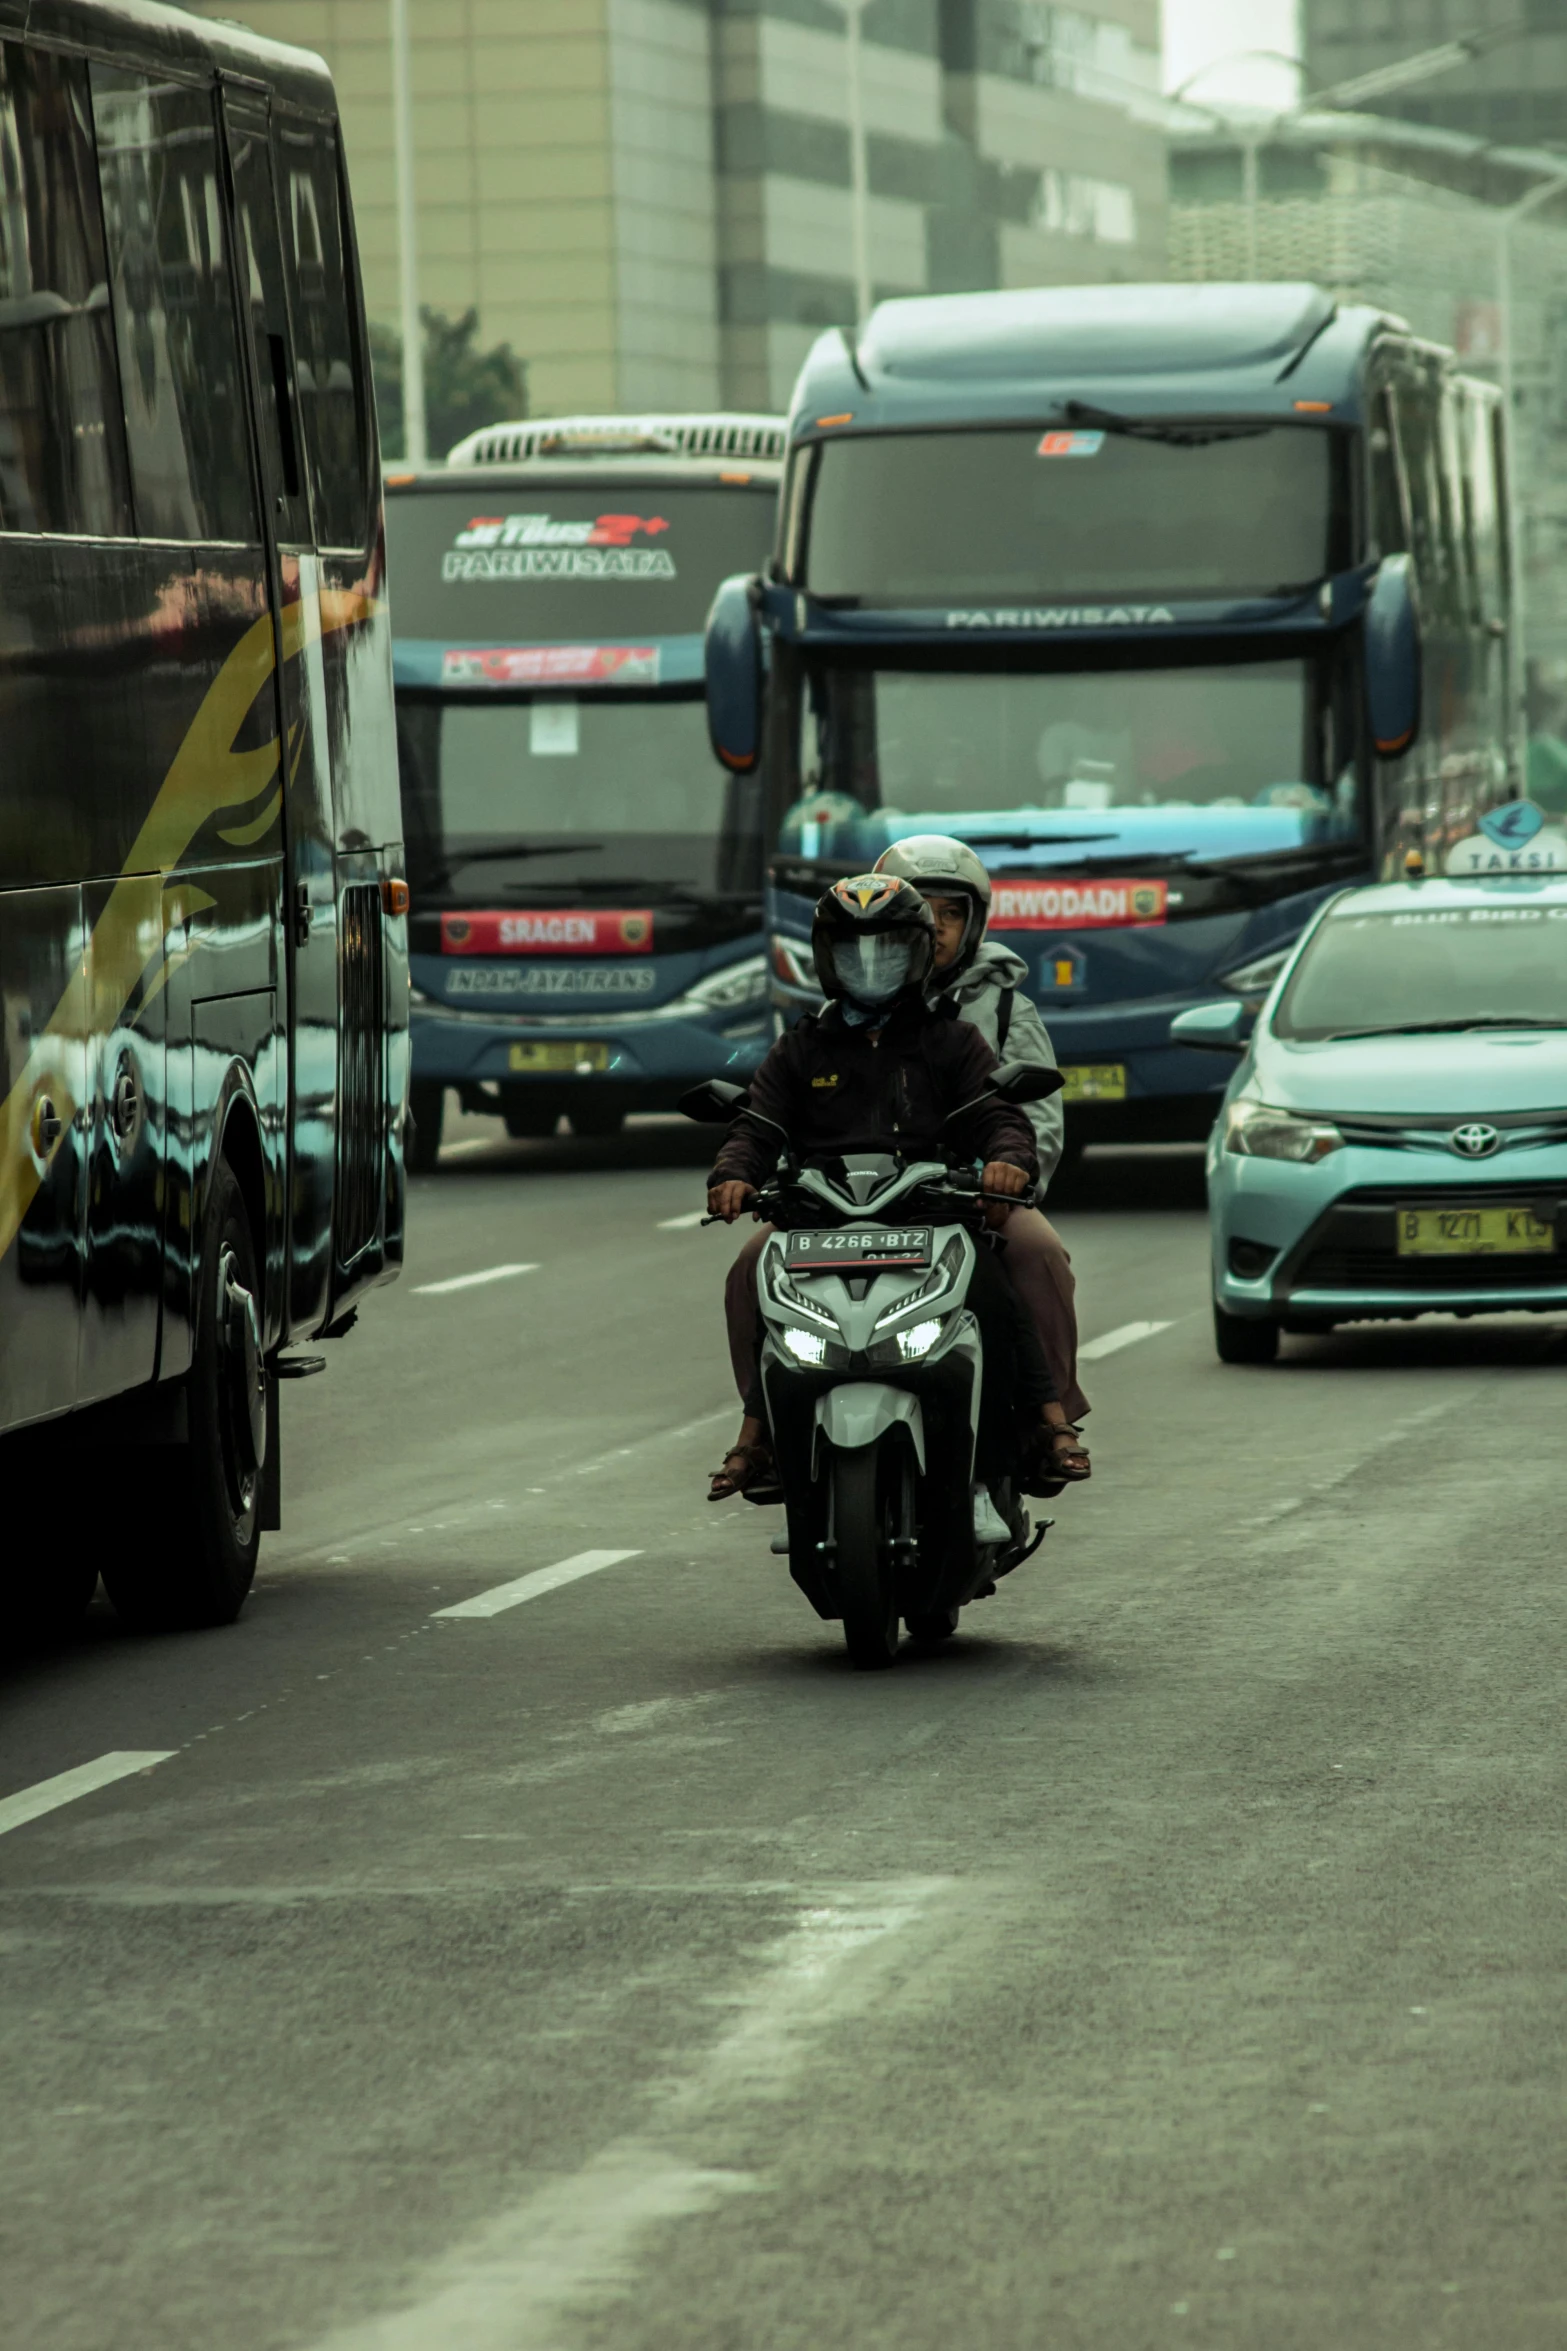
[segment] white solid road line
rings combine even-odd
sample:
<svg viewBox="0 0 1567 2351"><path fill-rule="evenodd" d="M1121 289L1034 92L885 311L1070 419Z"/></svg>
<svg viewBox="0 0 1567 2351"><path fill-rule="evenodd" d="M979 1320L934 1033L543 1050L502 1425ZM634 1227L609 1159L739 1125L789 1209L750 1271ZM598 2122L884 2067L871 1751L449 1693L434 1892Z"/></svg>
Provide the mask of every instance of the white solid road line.
<svg viewBox="0 0 1567 2351"><path fill-rule="evenodd" d="M466 1601L431 1613L436 1618L489 1618L537 1596L641 1554L637 1549L589 1550L502 1585L487 1590Z"/></svg>
<svg viewBox="0 0 1567 2351"><path fill-rule="evenodd" d="M439 1281L412 1286L415 1295L444 1295L522 1275L539 1269L538 1263L515 1263L500 1265L484 1270Z"/></svg>
<svg viewBox="0 0 1567 2351"><path fill-rule="evenodd" d="M170 1759L178 1751L110 1751L95 1759L22 1790L0 1801L0 1835L92 1792Z"/></svg>
<svg viewBox="0 0 1567 2351"><path fill-rule="evenodd" d="M658 1221L657 1229L666 1230L681 1230L692 1229L701 1224L707 1212L704 1208L685 1213Z"/></svg>
<svg viewBox="0 0 1567 2351"><path fill-rule="evenodd" d="M1172 1327L1171 1320L1157 1321L1138 1321L1122 1326L1079 1347L1078 1357L1079 1362L1099 1360L1135 1343Z"/></svg>

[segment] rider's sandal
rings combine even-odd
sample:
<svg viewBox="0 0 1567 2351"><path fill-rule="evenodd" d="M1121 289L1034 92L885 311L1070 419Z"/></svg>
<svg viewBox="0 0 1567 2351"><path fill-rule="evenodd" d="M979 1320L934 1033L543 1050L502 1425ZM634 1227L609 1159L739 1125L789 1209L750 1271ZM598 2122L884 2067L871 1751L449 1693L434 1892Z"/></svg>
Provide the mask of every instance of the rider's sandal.
<svg viewBox="0 0 1567 2351"><path fill-rule="evenodd" d="M776 1477L771 1450L763 1441L739 1443L729 1449L719 1470L711 1474L712 1481L707 1499L715 1502L741 1494L753 1487L774 1484ZM738 1464L738 1470L731 1470L731 1464Z"/></svg>

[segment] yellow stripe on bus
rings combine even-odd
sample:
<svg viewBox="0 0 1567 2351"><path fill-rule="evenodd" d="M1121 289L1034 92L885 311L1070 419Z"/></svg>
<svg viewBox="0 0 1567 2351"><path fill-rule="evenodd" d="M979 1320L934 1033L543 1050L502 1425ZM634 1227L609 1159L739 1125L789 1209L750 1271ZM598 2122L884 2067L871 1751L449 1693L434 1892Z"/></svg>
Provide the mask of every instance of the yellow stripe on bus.
<svg viewBox="0 0 1567 2351"><path fill-rule="evenodd" d="M9 1250L42 1181L29 1132L33 1101L46 1090L64 1127L80 1108L68 1079L69 1048L116 1025L148 965L162 950L163 925L147 921L146 877L171 873L205 823L219 810L253 802L274 783L279 763L278 739L243 752L233 749L234 738L275 669L274 636L270 614L247 628L213 680L167 772L75 971L0 1108L0 1258ZM322 637L358 624L379 610L377 600L354 591L324 591L283 608L281 635L285 663Z"/></svg>

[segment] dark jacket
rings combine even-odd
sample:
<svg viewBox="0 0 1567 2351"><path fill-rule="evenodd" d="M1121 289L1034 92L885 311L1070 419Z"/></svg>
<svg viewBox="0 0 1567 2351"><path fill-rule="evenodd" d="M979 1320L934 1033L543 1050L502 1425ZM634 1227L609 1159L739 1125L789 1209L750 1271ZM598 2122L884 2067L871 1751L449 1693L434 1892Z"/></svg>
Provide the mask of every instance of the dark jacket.
<svg viewBox="0 0 1567 2351"><path fill-rule="evenodd" d="M847 1024L836 1002L820 1015L806 1016L776 1042L748 1085L753 1109L785 1130L800 1156L816 1160L852 1153L902 1153L919 1157L1007 1161L1034 1177L1037 1161L1033 1132L1024 1111L991 1094L958 1119L948 1114L981 1096L997 1060L978 1030L947 1008L905 999L877 1033ZM708 1181L760 1184L776 1165L782 1141L773 1130L742 1113L730 1131Z"/></svg>

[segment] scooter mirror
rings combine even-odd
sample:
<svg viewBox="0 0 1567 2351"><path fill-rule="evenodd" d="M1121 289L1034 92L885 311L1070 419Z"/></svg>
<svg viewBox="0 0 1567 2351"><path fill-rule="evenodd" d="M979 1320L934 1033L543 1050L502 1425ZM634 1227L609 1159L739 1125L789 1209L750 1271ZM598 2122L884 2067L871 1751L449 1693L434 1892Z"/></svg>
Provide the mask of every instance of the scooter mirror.
<svg viewBox="0 0 1567 2351"><path fill-rule="evenodd" d="M728 1081L713 1079L704 1082L682 1095L676 1105L680 1113L697 1122L727 1124L749 1104L748 1089Z"/></svg>
<svg viewBox="0 0 1567 2351"><path fill-rule="evenodd" d="M1021 1105L1047 1099L1062 1089L1065 1081L1060 1070L1014 1060L1002 1062L992 1074L991 1084L994 1090L1013 1103Z"/></svg>

